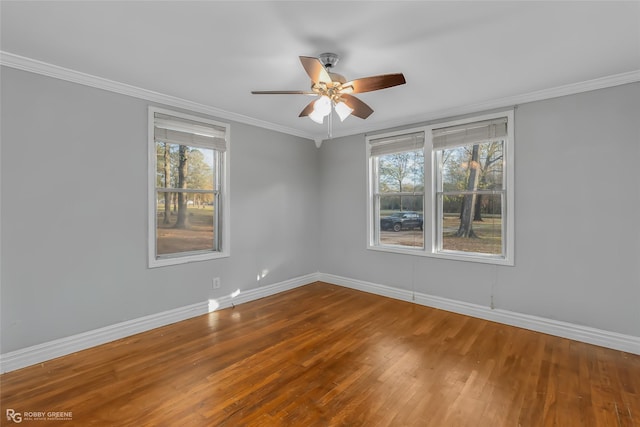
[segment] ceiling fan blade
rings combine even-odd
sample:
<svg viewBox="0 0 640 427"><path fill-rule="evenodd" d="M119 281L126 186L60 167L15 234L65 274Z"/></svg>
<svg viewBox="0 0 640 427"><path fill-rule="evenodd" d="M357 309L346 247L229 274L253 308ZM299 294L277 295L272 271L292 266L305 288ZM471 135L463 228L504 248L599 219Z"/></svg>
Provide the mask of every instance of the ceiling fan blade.
<svg viewBox="0 0 640 427"><path fill-rule="evenodd" d="M373 91L387 88L404 84L406 83L403 73L398 73L394 74L390 74L367 77L354 80L344 83L341 87L348 93L360 93ZM354 88L351 91L350 87Z"/></svg>
<svg viewBox="0 0 640 427"><path fill-rule="evenodd" d="M317 83L321 82L326 83L331 83L332 80L328 72L324 66L318 58L301 56L299 58L305 70L311 79L313 83Z"/></svg>
<svg viewBox="0 0 640 427"><path fill-rule="evenodd" d="M313 112L315 100L313 101L311 101L302 111L299 115L299 117L303 117L307 116Z"/></svg>
<svg viewBox="0 0 640 427"><path fill-rule="evenodd" d="M290 91L253 91L250 93L255 94L291 94L310 95L318 95L314 92L310 91L305 91L294 90Z"/></svg>
<svg viewBox="0 0 640 427"><path fill-rule="evenodd" d="M352 115L360 118L365 119L371 115L375 111L365 103L359 99L353 96L346 94L342 94L340 98L349 108L353 109Z"/></svg>

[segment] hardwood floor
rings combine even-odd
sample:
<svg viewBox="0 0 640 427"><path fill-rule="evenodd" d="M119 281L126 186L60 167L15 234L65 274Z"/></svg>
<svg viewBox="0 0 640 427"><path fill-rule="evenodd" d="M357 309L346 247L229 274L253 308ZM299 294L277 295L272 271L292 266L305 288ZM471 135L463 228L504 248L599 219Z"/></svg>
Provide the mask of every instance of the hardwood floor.
<svg viewBox="0 0 640 427"><path fill-rule="evenodd" d="M581 343L412 304L323 283L315 283L291 291L188 320L6 374L1 376L1 425L13 425L5 415L9 408L23 415L22 425L87 426L504 426L640 426L640 356ZM25 412L71 412L71 420L28 421Z"/></svg>

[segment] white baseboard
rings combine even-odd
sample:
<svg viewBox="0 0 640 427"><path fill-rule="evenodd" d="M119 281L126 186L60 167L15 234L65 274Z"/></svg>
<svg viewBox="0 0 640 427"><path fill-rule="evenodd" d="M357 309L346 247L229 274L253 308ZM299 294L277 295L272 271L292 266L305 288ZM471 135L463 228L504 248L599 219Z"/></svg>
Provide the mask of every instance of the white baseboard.
<svg viewBox="0 0 640 427"><path fill-rule="evenodd" d="M391 287L379 284L328 274L320 273L317 280L362 291L444 310L539 332L640 355L640 337L632 336L545 318L478 305Z"/></svg>
<svg viewBox="0 0 640 427"><path fill-rule="evenodd" d="M222 309L241 304L269 296L289 290L312 283L319 280L320 273L313 273L269 285L245 291L241 291L236 295L227 295L215 300L209 300L210 311L214 311L218 309Z"/></svg>
<svg viewBox="0 0 640 427"><path fill-rule="evenodd" d="M0 355L0 372L4 373L39 363L142 332L236 305L255 300L319 281L418 304L557 336L623 351L640 355L640 337L631 336L584 326L488 307L410 291L350 278L325 273L312 273L281 282L222 297L218 299L206 301L131 320L7 353Z"/></svg>
<svg viewBox="0 0 640 427"><path fill-rule="evenodd" d="M204 314L208 312L208 302L201 302L195 304L123 322L36 345L0 355L0 371L4 373L49 360L142 332Z"/></svg>
<svg viewBox="0 0 640 427"><path fill-rule="evenodd" d="M205 301L123 322L21 349L0 355L0 372L5 373L43 362L129 336L198 316L220 309L229 307L265 297L311 283L318 280L319 274L313 273L285 281L246 291L242 291L235 296L228 295L216 300Z"/></svg>

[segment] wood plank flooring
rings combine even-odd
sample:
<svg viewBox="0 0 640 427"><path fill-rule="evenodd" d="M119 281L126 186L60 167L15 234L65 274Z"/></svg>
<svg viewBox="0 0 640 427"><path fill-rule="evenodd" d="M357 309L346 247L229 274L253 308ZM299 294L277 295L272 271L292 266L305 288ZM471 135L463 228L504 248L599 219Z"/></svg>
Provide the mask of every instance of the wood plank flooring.
<svg viewBox="0 0 640 427"><path fill-rule="evenodd" d="M640 426L640 356L559 338L318 282L273 296L177 323L0 376L2 425L15 425L5 417L7 408L20 412L71 411L71 420L30 421L24 418L20 425L46 426L504 426Z"/></svg>

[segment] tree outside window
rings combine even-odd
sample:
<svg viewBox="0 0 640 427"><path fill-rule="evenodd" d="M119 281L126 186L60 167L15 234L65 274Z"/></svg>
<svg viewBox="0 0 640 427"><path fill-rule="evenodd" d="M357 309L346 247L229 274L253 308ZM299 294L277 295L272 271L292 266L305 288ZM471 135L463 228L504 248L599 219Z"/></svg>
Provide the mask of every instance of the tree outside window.
<svg viewBox="0 0 640 427"><path fill-rule="evenodd" d="M507 111L381 135L367 136L366 141L368 161L369 193L368 213L368 249L460 260L507 265L513 265L514 233L513 215L514 207L514 136L514 111Z"/></svg>

